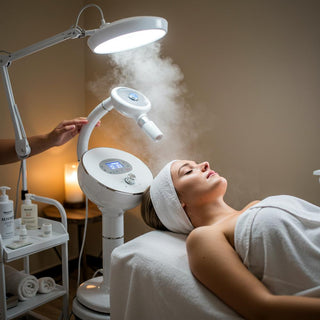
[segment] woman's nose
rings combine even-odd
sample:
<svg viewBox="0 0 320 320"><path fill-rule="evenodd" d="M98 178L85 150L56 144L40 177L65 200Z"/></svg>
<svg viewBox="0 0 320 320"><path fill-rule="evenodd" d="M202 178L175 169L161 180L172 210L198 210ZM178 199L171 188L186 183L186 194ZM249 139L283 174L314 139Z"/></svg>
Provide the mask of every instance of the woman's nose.
<svg viewBox="0 0 320 320"><path fill-rule="evenodd" d="M203 172L207 171L210 167L208 162L203 162L199 164L200 170Z"/></svg>

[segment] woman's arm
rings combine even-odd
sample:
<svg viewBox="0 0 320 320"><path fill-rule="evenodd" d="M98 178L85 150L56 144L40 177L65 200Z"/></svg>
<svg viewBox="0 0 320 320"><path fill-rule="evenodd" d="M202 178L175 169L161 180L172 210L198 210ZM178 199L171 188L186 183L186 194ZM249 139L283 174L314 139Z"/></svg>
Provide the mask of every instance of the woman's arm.
<svg viewBox="0 0 320 320"><path fill-rule="evenodd" d="M65 120L60 123L50 132L46 134L28 137L28 141L31 149L31 156L38 154L52 147L62 145L67 142L79 133L83 125L85 125L89 121L85 118L80 117L72 120ZM6 164L14 162L19 161L15 149L15 139L0 139L0 164ZM99 121L97 125L101 125Z"/></svg>
<svg viewBox="0 0 320 320"><path fill-rule="evenodd" d="M189 236L187 240L187 248L191 270L197 279L229 306L241 315L247 319L261 319L283 320L288 319L292 320L297 319L320 319L320 299L294 296L276 296L270 293L266 287L252 274L248 270L244 265L236 252L227 240L225 234L217 228L213 227L202 227L194 230Z"/></svg>

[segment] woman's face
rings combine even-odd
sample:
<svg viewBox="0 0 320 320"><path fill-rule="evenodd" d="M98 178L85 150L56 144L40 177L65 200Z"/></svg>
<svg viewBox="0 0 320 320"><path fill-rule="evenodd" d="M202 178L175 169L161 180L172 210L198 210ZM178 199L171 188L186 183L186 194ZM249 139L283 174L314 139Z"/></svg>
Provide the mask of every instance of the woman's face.
<svg viewBox="0 0 320 320"><path fill-rule="evenodd" d="M225 178L221 177L218 173L211 169L208 162L196 163L195 161L185 160L176 160L171 167L171 174L174 185L182 205L188 206L193 204L198 205L209 203L219 198L224 196L227 186L227 182Z"/></svg>

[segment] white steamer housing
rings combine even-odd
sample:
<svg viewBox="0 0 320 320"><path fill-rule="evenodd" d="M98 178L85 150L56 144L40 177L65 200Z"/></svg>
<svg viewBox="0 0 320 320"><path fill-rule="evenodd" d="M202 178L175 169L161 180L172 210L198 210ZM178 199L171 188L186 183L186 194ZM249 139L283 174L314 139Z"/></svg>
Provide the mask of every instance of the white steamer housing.
<svg viewBox="0 0 320 320"><path fill-rule="evenodd" d="M88 198L99 207L102 213L102 242L103 264L103 277L96 277L88 280L81 284L77 291L77 297L73 302L73 313L79 318L84 320L109 319L110 307L110 276L111 254L114 248L124 243L124 237L123 216L125 211L135 207L140 203L143 193L151 183L153 179L151 171L140 159L124 151L111 148L96 148L88 150L88 142L96 123L114 107L120 113L135 120L140 127L155 141L161 139L162 133L153 122L149 120L146 114L151 109L151 104L147 98L139 92L129 88L119 87L113 89L110 97L98 105L88 116L88 124L82 128L79 137L77 150L79 163L78 172L78 181L81 188Z"/></svg>
<svg viewBox="0 0 320 320"><path fill-rule="evenodd" d="M142 194L151 183L153 178L152 174L147 166L141 160L130 154L120 150L109 148L95 148L88 151L82 156L82 160L79 165L78 172L78 178L80 186L89 199L100 207L108 208L112 210L118 209L127 210L135 207L140 203Z"/></svg>

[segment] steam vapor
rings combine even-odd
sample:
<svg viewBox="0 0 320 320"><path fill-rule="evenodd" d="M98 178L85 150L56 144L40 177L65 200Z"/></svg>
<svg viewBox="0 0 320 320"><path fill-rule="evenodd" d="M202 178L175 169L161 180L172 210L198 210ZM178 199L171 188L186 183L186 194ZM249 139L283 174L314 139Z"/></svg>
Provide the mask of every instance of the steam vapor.
<svg viewBox="0 0 320 320"><path fill-rule="evenodd" d="M146 162L155 173L167 162L173 159L186 159L193 155L190 147L195 138L194 129L194 124L191 120L195 115L191 116L190 107L185 100L187 92L186 86L183 81L185 77L178 65L174 64L171 58L167 57L161 57L161 46L159 42L141 48L111 55L107 58L112 71L108 71L107 75L97 80L90 83L89 87L99 99L105 99L109 94L112 88L120 86L130 87L139 91L149 98L152 105L152 109L148 114L149 118L154 121L164 134L163 139L156 143L144 135L132 119L126 119L120 121L126 121L124 129L118 138L122 138L127 141L129 147L124 150L136 155Z"/></svg>

